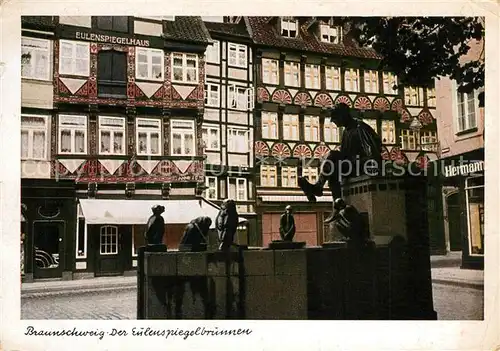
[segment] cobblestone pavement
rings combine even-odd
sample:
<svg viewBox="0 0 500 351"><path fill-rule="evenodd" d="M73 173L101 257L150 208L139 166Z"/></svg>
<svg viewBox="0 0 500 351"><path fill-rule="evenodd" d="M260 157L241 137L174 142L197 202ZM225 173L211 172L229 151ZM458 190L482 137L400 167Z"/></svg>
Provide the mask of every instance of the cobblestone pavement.
<svg viewBox="0 0 500 351"><path fill-rule="evenodd" d="M136 288L114 291L87 292L75 295L58 295L46 296L42 295L28 298L21 298L21 319L28 319L136 319ZM438 314L438 320L483 320L483 290L439 284L433 284L434 307Z"/></svg>
<svg viewBox="0 0 500 351"><path fill-rule="evenodd" d="M81 294L41 296L25 298L21 298L21 319L96 319L117 320L136 319L136 299L137 289L132 289L122 290L91 292Z"/></svg>
<svg viewBox="0 0 500 351"><path fill-rule="evenodd" d="M438 315L438 320L483 320L484 316L484 291L479 289L440 284L433 284L433 290L434 308Z"/></svg>

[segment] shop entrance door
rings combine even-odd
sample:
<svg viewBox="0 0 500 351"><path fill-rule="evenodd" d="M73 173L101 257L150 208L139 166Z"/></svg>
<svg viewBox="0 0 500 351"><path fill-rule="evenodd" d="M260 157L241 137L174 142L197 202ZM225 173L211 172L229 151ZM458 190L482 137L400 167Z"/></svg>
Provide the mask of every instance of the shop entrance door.
<svg viewBox="0 0 500 351"><path fill-rule="evenodd" d="M64 248L63 244L64 228L64 221L35 221L33 225L33 239L34 247L33 251L34 255L34 279L62 277L63 258Z"/></svg>
<svg viewBox="0 0 500 351"><path fill-rule="evenodd" d="M97 255L95 275L98 276L108 276L123 275L125 267L127 263L127 259L131 254L131 244L132 240L131 233L131 228L128 226L122 226L104 225L99 227L98 235L95 236L97 240Z"/></svg>
<svg viewBox="0 0 500 351"><path fill-rule="evenodd" d="M462 223L461 214L462 210L460 206L460 196L458 192L453 194L449 195L446 199L448 218L448 223L450 246L450 251L462 251Z"/></svg>

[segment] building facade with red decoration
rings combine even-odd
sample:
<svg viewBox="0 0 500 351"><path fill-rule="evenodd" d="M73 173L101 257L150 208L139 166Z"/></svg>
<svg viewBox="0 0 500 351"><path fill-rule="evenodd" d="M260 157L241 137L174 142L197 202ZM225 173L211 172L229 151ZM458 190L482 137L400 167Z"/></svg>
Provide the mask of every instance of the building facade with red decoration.
<svg viewBox="0 0 500 351"><path fill-rule="evenodd" d="M297 178L302 175L314 183L317 179L320 162L330 150L340 149L342 132L325 114L326 110L339 103L346 103L351 107L353 114L368 123L383 139L383 158L405 164L414 163L425 169L430 161L437 159L437 143L436 122L433 116L436 100L434 89L412 88L393 90L398 79L391 72L379 70L380 57L371 49L361 48L350 38L348 28L344 28L332 17L327 21L309 17L227 17L225 21L245 24L253 42L254 81L256 89L256 99L254 113L256 127L254 145L259 239L258 244L266 246L270 241L279 239L279 219L287 204L294 208L297 231L295 240L303 241L312 246L324 243L328 230L323 221L332 211L331 204L332 200L328 190L314 203L309 203L297 185Z"/></svg>
<svg viewBox="0 0 500 351"><path fill-rule="evenodd" d="M187 222L198 215L215 215L217 208L201 199L205 181L202 135L205 75L204 53L211 38L200 17L163 17L99 16L61 16L57 17L24 17L22 37L23 64L22 85L22 114L21 119L23 148L22 202L25 206L25 279L56 277L68 279L81 275L115 275L133 271L136 264L136 248L144 244L144 225L151 213L151 206L160 202L166 207L166 233L164 241L171 248L176 248Z"/></svg>

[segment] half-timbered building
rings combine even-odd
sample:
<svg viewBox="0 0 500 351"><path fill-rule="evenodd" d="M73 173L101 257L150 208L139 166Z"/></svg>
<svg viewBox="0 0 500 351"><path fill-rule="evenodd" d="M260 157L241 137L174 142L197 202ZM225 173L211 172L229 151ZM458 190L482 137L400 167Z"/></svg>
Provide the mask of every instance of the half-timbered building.
<svg viewBox="0 0 500 351"><path fill-rule="evenodd" d="M205 55L206 65L205 103L203 130L204 149L206 157L205 168L205 175L206 187L205 198L218 204L224 199L231 198L236 201L238 213L248 220L246 226L240 227L236 237L236 243L247 244L255 241L256 224L254 180L254 158L253 154L254 122L253 108L254 104L253 69L251 40L246 27L244 23L236 23L204 22L213 41L207 48Z"/></svg>
<svg viewBox="0 0 500 351"><path fill-rule="evenodd" d="M354 114L370 125L383 138L383 158L403 163L416 162L425 168L429 160L436 159L436 125L431 112L435 105L435 94L433 89L394 89L398 79L392 72L379 70L380 57L371 49L359 47L349 35L348 29L341 26L334 18L324 21L309 17L233 17L226 20L235 23L245 23L253 41L254 81L256 89L254 150L256 169L256 188L259 237L258 244L267 245L270 241L279 239L279 218L287 204L293 205L297 226L296 240L305 242L309 245L320 245L325 239L324 219L331 211L331 197L328 191L313 204L309 203L297 185L297 178L302 175L314 183L318 176L318 166L330 149L339 149L342 132L325 114L326 109L342 102L350 106Z"/></svg>
<svg viewBox="0 0 500 351"><path fill-rule="evenodd" d="M136 248L144 244L144 226L154 204L160 203L165 206L166 228L165 243L171 248L176 248L185 226L192 218L206 213L214 218L218 208L201 200L204 182L202 135L205 78L204 53L211 39L200 17L177 17L173 18L116 16L62 16L50 18L49 23L35 24L36 32L27 32L33 26L27 17L23 31L23 52L28 58L23 64L23 177L22 201L27 205L26 269L31 277L62 276L123 274L136 266Z"/></svg>

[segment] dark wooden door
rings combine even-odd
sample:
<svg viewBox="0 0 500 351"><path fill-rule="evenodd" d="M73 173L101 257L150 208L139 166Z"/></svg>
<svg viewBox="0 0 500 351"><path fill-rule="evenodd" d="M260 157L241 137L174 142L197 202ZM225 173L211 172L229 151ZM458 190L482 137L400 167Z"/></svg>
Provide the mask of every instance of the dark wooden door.
<svg viewBox="0 0 500 351"><path fill-rule="evenodd" d="M459 192L451 195L446 198L447 205L448 223L450 246L450 251L462 251L462 210L460 204L460 197Z"/></svg>
<svg viewBox="0 0 500 351"><path fill-rule="evenodd" d="M95 236L96 258L95 276L109 276L122 275L131 253L131 247L132 239L130 226L103 225L99 227Z"/></svg>
<svg viewBox="0 0 500 351"><path fill-rule="evenodd" d="M56 278L62 276L62 272L64 253L64 245L63 245L65 225L64 221L34 221L33 226L33 241L34 269L33 273L35 279L48 278Z"/></svg>

